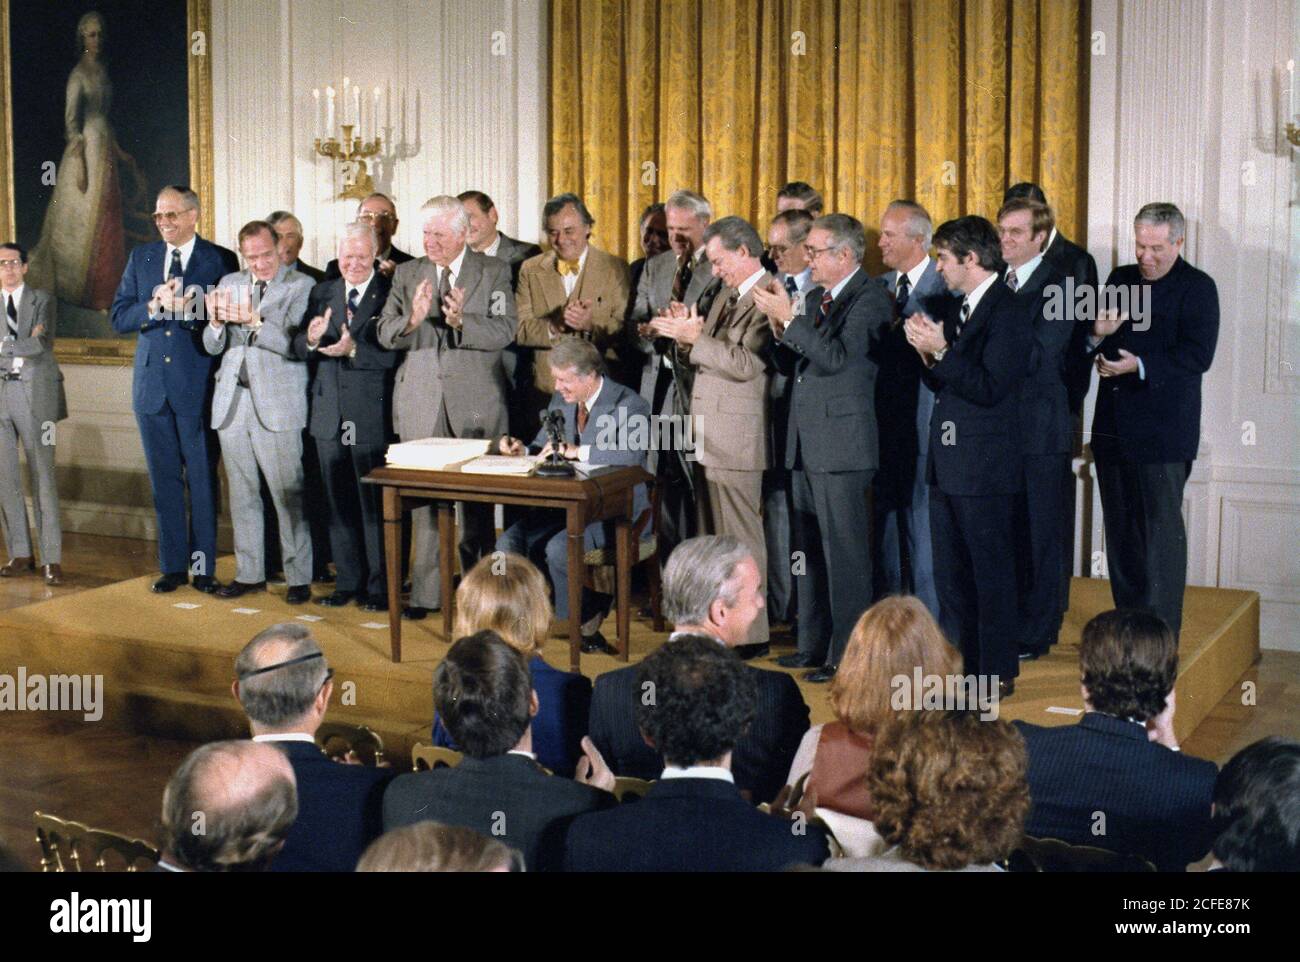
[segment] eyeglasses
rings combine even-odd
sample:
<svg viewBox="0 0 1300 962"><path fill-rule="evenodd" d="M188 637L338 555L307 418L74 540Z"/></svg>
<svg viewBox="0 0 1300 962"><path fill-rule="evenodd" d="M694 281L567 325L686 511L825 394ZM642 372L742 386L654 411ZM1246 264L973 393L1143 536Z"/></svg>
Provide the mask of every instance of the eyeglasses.
<svg viewBox="0 0 1300 962"><path fill-rule="evenodd" d="M155 223L160 223L165 222L170 224L174 224L179 220L181 216L195 210L195 208L186 208L179 212L173 211L155 212L152 216Z"/></svg>
<svg viewBox="0 0 1300 962"><path fill-rule="evenodd" d="M0 260L0 268L11 268L19 266L23 263L21 259L7 259L5 260Z"/></svg>
<svg viewBox="0 0 1300 962"><path fill-rule="evenodd" d="M808 245L804 245L803 248L806 259L810 261L814 260L817 256L823 253L832 252L838 250L835 246L823 248L814 248Z"/></svg>
<svg viewBox="0 0 1300 962"><path fill-rule="evenodd" d="M358 220L368 222L386 222L396 220L395 215L386 211L362 211L358 216Z"/></svg>

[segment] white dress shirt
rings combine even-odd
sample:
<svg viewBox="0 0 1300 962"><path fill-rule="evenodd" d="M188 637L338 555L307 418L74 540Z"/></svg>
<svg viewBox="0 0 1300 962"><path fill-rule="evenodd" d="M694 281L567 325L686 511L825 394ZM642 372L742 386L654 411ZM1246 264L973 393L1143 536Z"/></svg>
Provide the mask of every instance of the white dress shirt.
<svg viewBox="0 0 1300 962"><path fill-rule="evenodd" d="M16 330L9 327L8 307L11 300L13 302L15 316L14 323L17 323L16 317L21 305L26 283L19 285L13 292L5 291L3 309L5 313L4 318L3 339L17 338ZM24 358L14 356L8 369L11 373L20 371L24 363Z"/></svg>
<svg viewBox="0 0 1300 962"><path fill-rule="evenodd" d="M909 288L909 294L915 291L930 262L929 257L924 257L911 269L904 274L900 274L899 277L906 276L908 280ZM896 279L893 294L897 298L898 279Z"/></svg>
<svg viewBox="0 0 1300 962"><path fill-rule="evenodd" d="M599 382L596 389L590 397L583 403L589 415L596 400L603 389L605 381L603 376ZM589 460L591 444L586 444L578 446L578 461L585 462ZM576 411L575 413L575 427L576 425Z"/></svg>
<svg viewBox="0 0 1300 962"><path fill-rule="evenodd" d="M833 302L839 295L844 288L856 275L860 271L860 267L855 267L853 271L834 286L830 291Z"/></svg>
<svg viewBox="0 0 1300 962"><path fill-rule="evenodd" d="M970 306L967 316L967 323L974 314L979 303L990 288L999 278L997 274L990 274L976 289L966 296L964 303Z"/></svg>
<svg viewBox="0 0 1300 962"><path fill-rule="evenodd" d="M737 289L737 300L744 297L758 282L766 273L765 269L761 268L745 279Z"/></svg>
<svg viewBox="0 0 1300 962"><path fill-rule="evenodd" d="M1040 253L1033 258L1016 268L1008 267L1007 276L1014 272L1017 278L1017 291L1024 288L1038 266L1042 263L1043 255Z"/></svg>
<svg viewBox="0 0 1300 962"><path fill-rule="evenodd" d="M271 733L252 736L254 742L305 742L311 744L315 744L315 740L313 736L309 734L301 732L296 732L292 733Z"/></svg>
<svg viewBox="0 0 1300 962"><path fill-rule="evenodd" d="M480 253L482 253L487 256L496 256L499 250L501 243L501 234L497 232L493 242Z"/></svg>
<svg viewBox="0 0 1300 962"><path fill-rule="evenodd" d="M197 238L197 234L179 247L182 272L187 269ZM167 280L170 269L173 250L179 249L169 243L166 246L162 275L164 284Z"/></svg>
<svg viewBox="0 0 1300 962"><path fill-rule="evenodd" d="M460 276L463 263L468 248L466 245L451 263L447 269L439 265L435 265L436 270L435 285L435 297L437 291L441 289L443 272L449 269L450 275L449 288L455 286L457 281Z"/></svg>
<svg viewBox="0 0 1300 962"><path fill-rule="evenodd" d="M697 765L683 768L674 766L666 766L660 776L661 780L668 780L682 778L703 778L724 781L734 784L734 777L732 772L728 769L718 766Z"/></svg>

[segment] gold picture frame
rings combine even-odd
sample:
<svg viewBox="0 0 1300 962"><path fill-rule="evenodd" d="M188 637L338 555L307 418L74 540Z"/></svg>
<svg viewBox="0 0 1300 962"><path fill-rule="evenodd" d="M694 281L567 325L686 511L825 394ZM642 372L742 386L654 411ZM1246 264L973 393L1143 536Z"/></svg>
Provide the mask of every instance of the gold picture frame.
<svg viewBox="0 0 1300 962"><path fill-rule="evenodd" d="M213 133L212 129L211 0L186 0L187 25L190 47L187 63L190 183L198 194L204 212L213 210ZM0 89L3 93L0 110L0 224L8 238L16 235L15 215L13 156L12 93L10 66L10 0L0 0ZM55 356L62 363L123 366L132 364L135 351L136 338L55 338Z"/></svg>

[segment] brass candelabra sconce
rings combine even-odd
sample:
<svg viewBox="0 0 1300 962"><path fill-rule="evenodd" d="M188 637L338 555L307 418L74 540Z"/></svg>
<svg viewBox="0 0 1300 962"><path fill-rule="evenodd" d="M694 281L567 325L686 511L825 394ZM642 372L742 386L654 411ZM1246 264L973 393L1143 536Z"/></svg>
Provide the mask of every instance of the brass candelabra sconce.
<svg viewBox="0 0 1300 962"><path fill-rule="evenodd" d="M361 136L354 136L355 124L341 124L342 138L315 139L315 148L318 154L331 158L342 165L344 187L336 199L351 199L362 200L374 192L375 188L367 167L366 158L377 156L382 148L382 138L376 134L370 141Z"/></svg>
<svg viewBox="0 0 1300 962"><path fill-rule="evenodd" d="M1300 126L1291 123L1287 123L1284 128L1287 141L1293 146L1300 146Z"/></svg>

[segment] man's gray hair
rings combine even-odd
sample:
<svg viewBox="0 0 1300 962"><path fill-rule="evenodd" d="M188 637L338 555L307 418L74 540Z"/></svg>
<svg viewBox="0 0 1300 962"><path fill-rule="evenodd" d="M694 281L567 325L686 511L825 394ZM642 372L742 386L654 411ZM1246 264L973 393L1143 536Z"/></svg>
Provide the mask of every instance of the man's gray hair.
<svg viewBox="0 0 1300 962"><path fill-rule="evenodd" d="M826 230L831 236L831 247L835 250L846 248L850 250L856 262L861 262L865 252L866 245L864 228L861 222L849 215L840 213L833 213L817 218L812 228Z"/></svg>
<svg viewBox="0 0 1300 962"><path fill-rule="evenodd" d="M292 212L284 210L277 210L266 216L266 222L270 224L273 228L277 228L282 223L288 221L292 222L299 236L303 236L303 227L301 222Z"/></svg>
<svg viewBox="0 0 1300 962"><path fill-rule="evenodd" d="M452 225L457 232L463 234L468 232L469 226L469 217L462 203L455 197L447 195L438 195L428 200L421 208L421 220L424 224L433 216L452 214Z"/></svg>
<svg viewBox="0 0 1300 962"><path fill-rule="evenodd" d="M604 361L600 351L592 342L581 337L561 337L550 351L549 365L552 370L558 369L575 372L578 376L586 376L596 373L604 374Z"/></svg>
<svg viewBox="0 0 1300 962"><path fill-rule="evenodd" d="M329 676L329 667L318 644L306 626L295 623L280 623L263 630L246 645L236 658L235 670L239 683L239 699L248 717L261 725L277 727L300 718L307 713ZM284 665L258 674L252 674L273 664ZM270 660L266 650L273 647L275 651L274 661ZM283 664L300 658L308 659L294 664Z"/></svg>
<svg viewBox="0 0 1300 962"><path fill-rule="evenodd" d="M1169 242L1176 243L1185 237L1185 217L1176 205L1166 202L1156 202L1144 205L1139 211L1135 218L1134 224L1147 224L1152 226L1169 225Z"/></svg>
<svg viewBox="0 0 1300 962"><path fill-rule="evenodd" d="M181 185L168 185L159 190L157 197L161 197L164 193L173 193L179 195L183 203L187 209L192 209L201 214L201 207L199 198L196 192L187 186Z"/></svg>
<svg viewBox="0 0 1300 962"><path fill-rule="evenodd" d="M932 218L924 207L914 201L899 199L891 202L886 209L885 214L897 211L907 214L907 224L906 228L908 235L920 239L922 246L928 249L931 245L933 230Z"/></svg>
<svg viewBox="0 0 1300 962"><path fill-rule="evenodd" d="M697 217L707 222L712 219L712 209L708 201L701 195L689 190L682 189L674 192L670 195L665 203L665 207L670 207L688 211Z"/></svg>
<svg viewBox="0 0 1300 962"><path fill-rule="evenodd" d="M708 623L710 607L715 600L722 600L727 606L735 603L738 591L737 568L746 559L754 560L752 552L734 536L730 535L697 536L680 543L670 556L663 572L663 596L665 617L674 625L702 625Z"/></svg>
<svg viewBox="0 0 1300 962"><path fill-rule="evenodd" d="M776 214L772 220L772 225L781 224L785 226L787 233L787 240L790 245L802 245L816 218L806 210L801 208L790 208Z"/></svg>
<svg viewBox="0 0 1300 962"><path fill-rule="evenodd" d="M339 249L341 250L343 243L348 240L360 237L368 240L371 245L372 254L378 254L378 241L376 233L372 225L364 221L354 221L344 226L342 235L339 240Z"/></svg>
<svg viewBox="0 0 1300 962"><path fill-rule="evenodd" d="M568 206L572 206L585 224L589 227L594 226L595 222L593 217L583 201L579 196L573 193L562 193L547 200L543 207L542 216L543 226L552 217L560 213Z"/></svg>
<svg viewBox="0 0 1300 962"><path fill-rule="evenodd" d="M711 238L717 237L725 250L733 252L744 246L750 257L758 258L762 255L764 248L761 238L753 226L741 217L732 215L714 222L704 231L703 240L706 245Z"/></svg>

